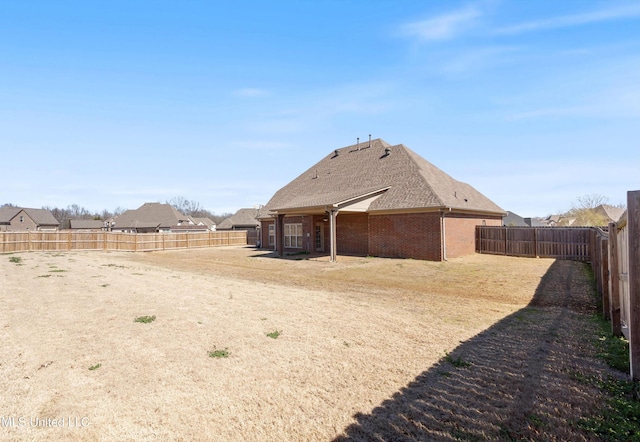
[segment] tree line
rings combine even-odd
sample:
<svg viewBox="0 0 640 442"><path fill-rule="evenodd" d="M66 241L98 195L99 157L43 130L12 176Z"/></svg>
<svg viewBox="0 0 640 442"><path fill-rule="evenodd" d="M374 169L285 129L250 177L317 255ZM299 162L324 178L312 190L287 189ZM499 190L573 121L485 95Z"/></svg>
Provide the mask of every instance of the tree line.
<svg viewBox="0 0 640 442"><path fill-rule="evenodd" d="M128 210L121 207L117 207L112 210L104 209L98 212L93 212L83 207L76 204L70 204L66 208L50 206L44 206L41 208L50 211L59 223L61 229L70 228L70 219L100 220L105 221L115 217ZM233 214L227 213L217 214L202 207L199 202L182 197L175 197L164 202L171 205L182 214L193 217L202 218L208 218L218 224ZM0 207L22 207L11 203L4 203Z"/></svg>

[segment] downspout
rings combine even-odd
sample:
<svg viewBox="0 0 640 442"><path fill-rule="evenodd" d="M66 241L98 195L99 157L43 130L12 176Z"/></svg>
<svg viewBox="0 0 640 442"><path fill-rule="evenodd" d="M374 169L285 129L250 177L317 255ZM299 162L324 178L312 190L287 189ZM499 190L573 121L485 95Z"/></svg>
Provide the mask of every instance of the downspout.
<svg viewBox="0 0 640 442"><path fill-rule="evenodd" d="M447 262L446 234L446 229L445 214L446 216L447 211L442 211L441 214L441 229L442 239L441 243L442 251L442 260ZM451 207L448 208L448 214L449 213L451 213Z"/></svg>

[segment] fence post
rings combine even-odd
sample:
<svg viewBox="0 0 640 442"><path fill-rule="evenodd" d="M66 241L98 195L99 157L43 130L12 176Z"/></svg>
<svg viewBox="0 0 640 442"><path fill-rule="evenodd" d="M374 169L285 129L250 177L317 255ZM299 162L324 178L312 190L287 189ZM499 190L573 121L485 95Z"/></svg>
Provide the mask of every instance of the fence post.
<svg viewBox="0 0 640 442"><path fill-rule="evenodd" d="M603 236L600 241L601 241L601 249L600 247L601 254L600 263L601 261L600 269L602 284L603 312L603 315L606 320L611 320L610 309L609 278L608 239Z"/></svg>
<svg viewBox="0 0 640 442"><path fill-rule="evenodd" d="M628 270L630 323L629 326L629 339L630 357L631 377L634 379L640 379L640 276L640 191L628 191L627 196L628 218L627 222L628 236L629 272Z"/></svg>
<svg viewBox="0 0 640 442"><path fill-rule="evenodd" d="M610 305L610 313L612 329L612 334L615 336L621 336L620 310L620 292L619 273L617 233L617 227L616 223L609 223L609 283Z"/></svg>

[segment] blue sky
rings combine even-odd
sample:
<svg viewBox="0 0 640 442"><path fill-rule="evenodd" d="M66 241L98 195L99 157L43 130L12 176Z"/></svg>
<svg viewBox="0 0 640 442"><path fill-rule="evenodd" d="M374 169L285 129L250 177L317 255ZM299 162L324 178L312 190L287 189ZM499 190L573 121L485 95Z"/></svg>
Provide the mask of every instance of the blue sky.
<svg viewBox="0 0 640 442"><path fill-rule="evenodd" d="M626 191L640 189L640 3L636 1L406 1L400 0L236 1L0 1L0 202L29 207L80 205L92 211L136 208L144 203L182 196L217 214L266 203L274 192L333 150L372 137L407 146L455 178L477 188L504 209L526 216L542 216L569 209L580 195L603 194L614 204L626 202Z"/></svg>

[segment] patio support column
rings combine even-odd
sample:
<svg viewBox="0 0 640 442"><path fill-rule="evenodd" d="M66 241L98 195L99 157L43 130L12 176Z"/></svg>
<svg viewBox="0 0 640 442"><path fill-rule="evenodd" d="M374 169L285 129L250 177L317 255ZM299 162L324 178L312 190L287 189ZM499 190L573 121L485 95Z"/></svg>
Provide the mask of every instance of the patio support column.
<svg viewBox="0 0 640 442"><path fill-rule="evenodd" d="M278 214L275 223L275 244L277 252L280 257L284 256L284 214Z"/></svg>
<svg viewBox="0 0 640 442"><path fill-rule="evenodd" d="M336 262L337 260L336 227L336 221L338 210L333 209L329 211L330 229L330 236L329 240L330 244L330 262Z"/></svg>

